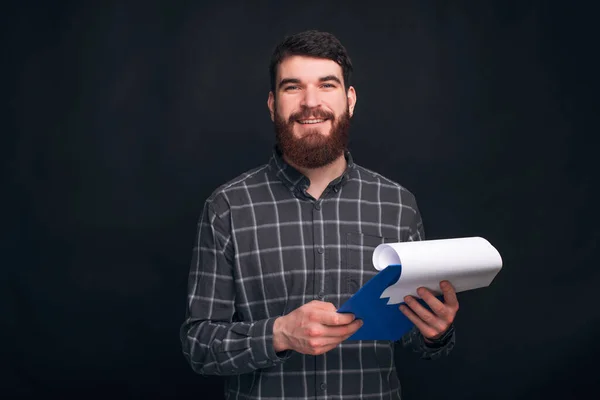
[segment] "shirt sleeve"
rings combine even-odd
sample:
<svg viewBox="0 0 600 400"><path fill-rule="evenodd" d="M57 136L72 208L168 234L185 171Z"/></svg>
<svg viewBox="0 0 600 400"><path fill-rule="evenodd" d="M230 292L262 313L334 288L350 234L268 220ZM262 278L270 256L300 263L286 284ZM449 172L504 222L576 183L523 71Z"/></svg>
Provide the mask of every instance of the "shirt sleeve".
<svg viewBox="0 0 600 400"><path fill-rule="evenodd" d="M184 355L194 371L204 375L231 375L245 373L272 366L283 361L290 356L290 352L275 353L273 345L273 325L276 318L254 321L241 321L235 309L234 250L231 234L230 213L229 209L221 203L207 201L204 206L202 216L198 225L197 239L193 251L192 261L189 273L186 318L180 329L180 338Z"/></svg>
<svg viewBox="0 0 600 400"><path fill-rule="evenodd" d="M440 340L433 343L427 343L418 328L414 327L401 338L402 345L411 347L415 352L420 353L421 358L429 360L435 359L449 355L455 345L455 328L453 323ZM410 226L410 234L408 240L411 241L425 240L425 235L423 223L420 211L415 201L413 205L414 211L414 216L411 221Z"/></svg>
<svg viewBox="0 0 600 400"><path fill-rule="evenodd" d="M450 354L455 344L455 332L454 325L452 325L445 334L443 339L438 342L432 344L425 342L424 337L416 327L414 327L402 337L401 341L403 346L412 348L414 352L419 353L420 358L427 360L434 360Z"/></svg>

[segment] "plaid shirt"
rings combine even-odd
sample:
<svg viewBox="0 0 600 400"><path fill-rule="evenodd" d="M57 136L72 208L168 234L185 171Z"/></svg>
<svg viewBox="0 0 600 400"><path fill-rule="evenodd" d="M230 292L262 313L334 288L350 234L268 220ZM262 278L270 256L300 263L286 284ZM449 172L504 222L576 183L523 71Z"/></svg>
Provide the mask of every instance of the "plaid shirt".
<svg viewBox="0 0 600 400"><path fill-rule="evenodd" d="M394 364L394 343L387 341L366 341L344 342L324 355L312 356L290 351L275 353L273 346L273 326L275 319L314 299L330 302L338 308L377 272L370 261L376 245L386 242L422 240L424 236L422 221L414 196L402 186L354 163L350 154L346 151L347 169L343 175L331 182L318 201L306 192L310 180L283 160L276 147L269 163L244 174L217 189L206 201L200 223L190 271L187 315L180 332L183 351L193 370L201 374L226 376L225 398L262 399L400 399L400 387ZM448 354L454 344L454 328L446 341L435 347L427 346L416 328L404 336L401 342L411 345L426 360Z"/></svg>

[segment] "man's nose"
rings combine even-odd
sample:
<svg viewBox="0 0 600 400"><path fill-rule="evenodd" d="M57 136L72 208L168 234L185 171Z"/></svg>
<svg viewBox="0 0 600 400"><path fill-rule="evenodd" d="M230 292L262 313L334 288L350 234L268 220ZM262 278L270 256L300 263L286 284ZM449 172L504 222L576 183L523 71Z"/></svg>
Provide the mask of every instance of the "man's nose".
<svg viewBox="0 0 600 400"><path fill-rule="evenodd" d="M317 88L307 87L304 92L304 95L302 101L302 106L304 106L308 108L312 108L316 107L320 105L320 97Z"/></svg>

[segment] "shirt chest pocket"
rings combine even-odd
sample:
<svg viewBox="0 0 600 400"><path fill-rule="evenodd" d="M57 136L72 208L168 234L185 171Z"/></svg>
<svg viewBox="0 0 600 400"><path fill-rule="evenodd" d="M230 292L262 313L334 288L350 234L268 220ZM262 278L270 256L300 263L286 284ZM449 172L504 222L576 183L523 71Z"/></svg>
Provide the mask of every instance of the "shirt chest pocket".
<svg viewBox="0 0 600 400"><path fill-rule="evenodd" d="M372 261L373 252L377 246L384 243L397 242L397 239L357 232L347 232L345 239L345 263L344 267L345 277L345 289L347 294L353 294L371 278L379 272L374 267Z"/></svg>

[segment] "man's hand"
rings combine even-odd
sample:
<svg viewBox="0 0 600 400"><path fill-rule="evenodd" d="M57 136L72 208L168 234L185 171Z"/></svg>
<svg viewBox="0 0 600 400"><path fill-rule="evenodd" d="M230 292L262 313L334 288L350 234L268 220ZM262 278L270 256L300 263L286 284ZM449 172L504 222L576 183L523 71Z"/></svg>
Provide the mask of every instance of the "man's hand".
<svg viewBox="0 0 600 400"><path fill-rule="evenodd" d="M459 307L458 301L454 287L447 281L441 281L440 285L444 298L445 303L437 299L432 292L423 287L416 289L419 296L426 302L433 312L429 311L424 307L412 296L406 296L404 299L406 304L399 307L403 314L412 321L426 339L434 340L442 336L445 331L450 327L453 322Z"/></svg>
<svg viewBox="0 0 600 400"><path fill-rule="evenodd" d="M275 351L294 350L302 354L317 355L326 353L348 338L362 326L362 320L355 320L354 314L344 313L337 313L335 306L330 303L314 300L296 309L290 313L275 320L273 331L273 341Z"/></svg>

